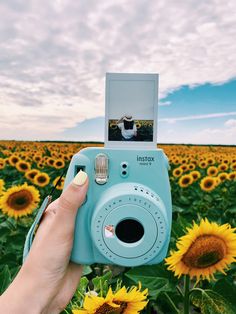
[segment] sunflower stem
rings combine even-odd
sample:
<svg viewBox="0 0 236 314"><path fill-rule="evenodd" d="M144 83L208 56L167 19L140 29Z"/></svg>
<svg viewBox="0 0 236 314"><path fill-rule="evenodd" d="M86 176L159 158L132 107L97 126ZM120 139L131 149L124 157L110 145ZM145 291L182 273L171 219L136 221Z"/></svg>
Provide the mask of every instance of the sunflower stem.
<svg viewBox="0 0 236 314"><path fill-rule="evenodd" d="M180 313L178 309L172 300L166 292L164 294L168 300L170 304L175 311L175 312L179 314Z"/></svg>
<svg viewBox="0 0 236 314"><path fill-rule="evenodd" d="M189 306L190 308L189 299L189 293L190 281L190 277L187 275L185 275L184 282L184 314L189 314Z"/></svg>
<svg viewBox="0 0 236 314"><path fill-rule="evenodd" d="M177 284L176 289L183 298L184 296L184 295L180 287L179 287Z"/></svg>

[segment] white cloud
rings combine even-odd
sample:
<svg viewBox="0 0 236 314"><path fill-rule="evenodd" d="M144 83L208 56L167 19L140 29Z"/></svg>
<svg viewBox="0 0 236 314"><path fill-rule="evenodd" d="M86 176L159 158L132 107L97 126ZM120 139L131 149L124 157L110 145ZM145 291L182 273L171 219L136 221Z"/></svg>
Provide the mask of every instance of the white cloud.
<svg viewBox="0 0 236 314"><path fill-rule="evenodd" d="M225 122L225 126L230 127L236 127L236 119L230 119Z"/></svg>
<svg viewBox="0 0 236 314"><path fill-rule="evenodd" d="M200 144L200 143L205 144L218 144L222 143L230 145L236 145L236 127L231 127L233 128L223 128L205 129L195 134L191 137L192 142Z"/></svg>
<svg viewBox="0 0 236 314"><path fill-rule="evenodd" d="M215 113L200 115L193 115L181 117L168 118L164 118L158 120L162 122L174 123L178 121L185 121L202 119L217 118L231 116L236 116L236 112L224 112L220 113ZM235 124L236 120L230 119L232 120L228 120L226 123L225 122L226 126L229 121L228 126L231 126Z"/></svg>
<svg viewBox="0 0 236 314"><path fill-rule="evenodd" d="M171 101L159 101L159 106L170 106L171 105Z"/></svg>
<svg viewBox="0 0 236 314"><path fill-rule="evenodd" d="M217 128L206 128L200 131L194 131L190 129L189 132L180 133L175 131L177 130L170 129L168 132L164 133L160 130L158 140L159 143L173 143L196 144L215 144L236 145L236 127L227 128L221 127Z"/></svg>
<svg viewBox="0 0 236 314"><path fill-rule="evenodd" d="M72 127L77 123L86 119L104 115L104 72L143 72L160 73L160 93L162 97L184 85L194 86L206 83L220 84L236 76L236 38L235 14L236 4L234 0L218 1L219 0L197 1L193 0L182 2L160 0L148 3L142 0L132 1L121 0L101 1L89 0L81 1L58 0L54 1L38 0L26 1L8 0L0 4L0 43L1 58L0 63L0 101L1 135L11 131L13 124L17 137L22 127L25 130L34 130L35 136L52 137L64 129Z"/></svg>

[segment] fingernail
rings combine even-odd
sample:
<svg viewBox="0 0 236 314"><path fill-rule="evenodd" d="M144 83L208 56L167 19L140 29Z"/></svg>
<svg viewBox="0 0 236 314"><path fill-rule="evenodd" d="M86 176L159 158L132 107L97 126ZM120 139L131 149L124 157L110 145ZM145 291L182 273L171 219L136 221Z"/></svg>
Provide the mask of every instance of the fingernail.
<svg viewBox="0 0 236 314"><path fill-rule="evenodd" d="M79 186L82 186L86 181L87 177L87 173L81 170L80 170L74 178L73 181L73 183Z"/></svg>

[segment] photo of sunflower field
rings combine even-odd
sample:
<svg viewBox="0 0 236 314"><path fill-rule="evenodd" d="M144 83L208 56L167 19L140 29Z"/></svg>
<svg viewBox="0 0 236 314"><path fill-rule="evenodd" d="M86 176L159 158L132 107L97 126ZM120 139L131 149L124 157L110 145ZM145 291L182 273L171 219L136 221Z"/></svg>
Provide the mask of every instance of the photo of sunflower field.
<svg viewBox="0 0 236 314"><path fill-rule="evenodd" d="M149 142L153 140L153 120L134 120L137 130L137 134L136 141L140 141ZM121 134L120 130L117 125L117 121L119 120L112 120L112 118L109 122L108 128L109 140L116 141L120 141L121 139Z"/></svg>
<svg viewBox="0 0 236 314"><path fill-rule="evenodd" d="M96 264L84 267L84 272L74 297L63 313L164 313L196 313L215 314L220 313L231 314L236 313L236 263L236 235L235 231L236 221L236 147L222 146L158 145L168 156L170 165L169 174L172 194L173 210L173 217L171 239L168 256L162 264L129 268ZM34 142L0 141L0 148L0 294L6 289L21 267L23 247L26 235L44 198L49 194L62 174L62 180L57 184L53 199L59 197L63 188L65 174L72 156L84 147L97 145L88 143Z"/></svg>

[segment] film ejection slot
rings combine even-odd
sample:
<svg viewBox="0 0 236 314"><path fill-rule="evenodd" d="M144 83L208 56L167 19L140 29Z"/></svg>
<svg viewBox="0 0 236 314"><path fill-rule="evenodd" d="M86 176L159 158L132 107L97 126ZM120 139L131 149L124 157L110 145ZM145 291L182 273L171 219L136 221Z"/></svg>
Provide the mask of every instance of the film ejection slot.
<svg viewBox="0 0 236 314"><path fill-rule="evenodd" d="M98 154L95 159L95 179L96 183L101 185L105 184L108 180L108 156L102 153L100 154Z"/></svg>

